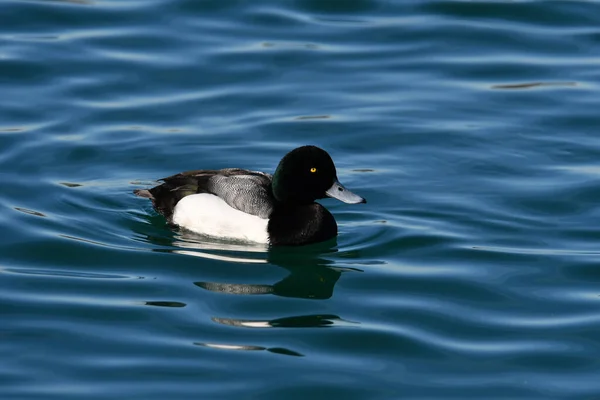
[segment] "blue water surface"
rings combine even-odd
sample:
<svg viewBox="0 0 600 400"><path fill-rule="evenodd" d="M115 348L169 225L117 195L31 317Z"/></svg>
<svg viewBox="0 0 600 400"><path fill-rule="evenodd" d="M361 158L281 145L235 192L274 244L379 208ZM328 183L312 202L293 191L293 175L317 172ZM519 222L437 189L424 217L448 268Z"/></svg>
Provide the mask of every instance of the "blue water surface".
<svg viewBox="0 0 600 400"><path fill-rule="evenodd" d="M600 399L600 111L600 1L304 0L102 0L39 1L5 0L0 7L0 399L11 399L391 399ZM133 189L150 187L160 178L189 169L238 167L272 172L286 151L311 143L330 151L342 182L369 202L355 207L331 200L321 201L338 220L340 234L335 241L299 248L275 249L203 238L171 227Z"/></svg>

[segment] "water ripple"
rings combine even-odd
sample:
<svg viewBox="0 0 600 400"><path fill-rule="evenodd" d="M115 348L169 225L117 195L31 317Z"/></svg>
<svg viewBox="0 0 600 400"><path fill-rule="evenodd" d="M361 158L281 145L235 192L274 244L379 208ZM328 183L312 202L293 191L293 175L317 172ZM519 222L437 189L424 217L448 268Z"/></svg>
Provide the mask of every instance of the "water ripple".
<svg viewBox="0 0 600 400"><path fill-rule="evenodd" d="M23 1L15 0L3 3L0 45L0 184L0 238L1 390L5 398L93 399L232 398L346 398L351 399L428 398L597 398L599 392L597 331L600 326L599 255L598 117L600 10L596 2L410 0L288 1ZM131 191L155 184L157 178L188 169L242 167L272 172L285 151L306 143L321 145L333 155L340 179L370 201L360 209L327 199L321 200L339 222L339 237L327 243L295 249L275 249L196 236L170 226Z"/></svg>

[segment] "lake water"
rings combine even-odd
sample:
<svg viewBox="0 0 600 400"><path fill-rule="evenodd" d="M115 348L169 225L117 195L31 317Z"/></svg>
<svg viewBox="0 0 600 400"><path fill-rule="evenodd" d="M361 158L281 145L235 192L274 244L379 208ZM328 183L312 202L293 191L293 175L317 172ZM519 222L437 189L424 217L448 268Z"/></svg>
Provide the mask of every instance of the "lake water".
<svg viewBox="0 0 600 400"><path fill-rule="evenodd" d="M599 399L600 392L600 1L300 0L114 0L28 1L4 0L0 10L0 399L11 399L397 399ZM272 172L287 150L311 143L330 151L342 182L369 202L353 206L323 199L341 229L337 241L308 247L272 250L208 239L171 229L133 189L150 187L158 178L189 169L239 167Z"/></svg>

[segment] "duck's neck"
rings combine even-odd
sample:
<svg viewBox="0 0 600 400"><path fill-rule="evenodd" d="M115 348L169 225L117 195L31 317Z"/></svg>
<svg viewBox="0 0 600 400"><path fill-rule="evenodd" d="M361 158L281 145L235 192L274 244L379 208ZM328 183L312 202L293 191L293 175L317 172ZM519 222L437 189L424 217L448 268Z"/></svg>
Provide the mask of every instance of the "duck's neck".
<svg viewBox="0 0 600 400"><path fill-rule="evenodd" d="M337 235L337 225L335 220L331 213L320 204L312 202L311 204L300 205L279 203L275 207L269 219L267 230L270 240L270 245L304 245L324 241L332 238Z"/></svg>

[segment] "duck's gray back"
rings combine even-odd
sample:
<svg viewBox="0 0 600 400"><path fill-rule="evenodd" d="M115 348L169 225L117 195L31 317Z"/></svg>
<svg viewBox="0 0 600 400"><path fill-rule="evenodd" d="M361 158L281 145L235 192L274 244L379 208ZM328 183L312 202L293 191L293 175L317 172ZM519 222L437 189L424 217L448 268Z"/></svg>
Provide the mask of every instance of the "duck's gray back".
<svg viewBox="0 0 600 400"><path fill-rule="evenodd" d="M254 171L246 171L248 174L240 174L240 169L224 169L209 179L207 188L209 192L218 196L224 200L230 206L240 211L257 216L264 219L268 219L273 210L273 199L271 191L271 182L272 176L265 173Z"/></svg>

